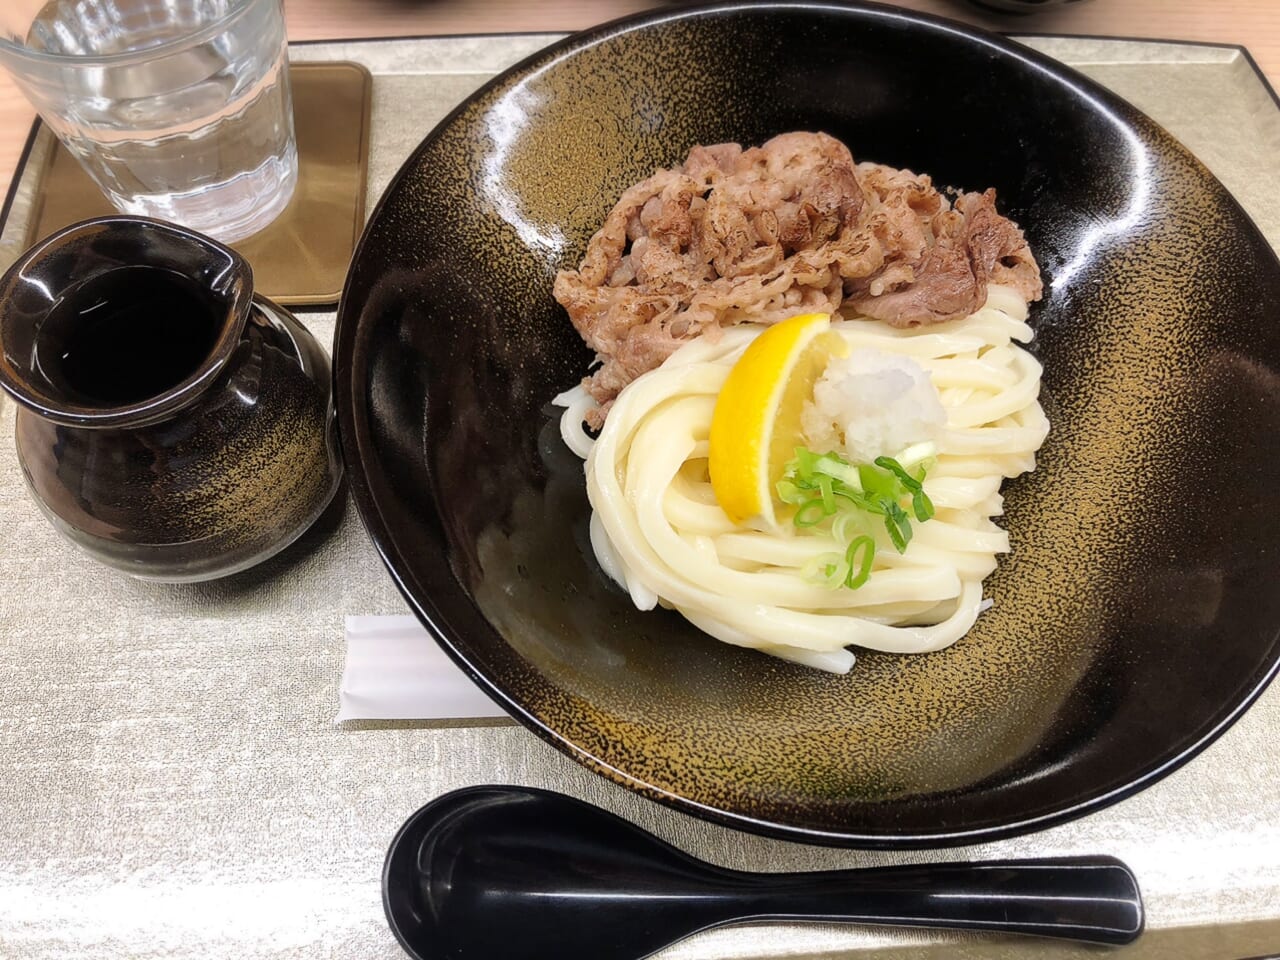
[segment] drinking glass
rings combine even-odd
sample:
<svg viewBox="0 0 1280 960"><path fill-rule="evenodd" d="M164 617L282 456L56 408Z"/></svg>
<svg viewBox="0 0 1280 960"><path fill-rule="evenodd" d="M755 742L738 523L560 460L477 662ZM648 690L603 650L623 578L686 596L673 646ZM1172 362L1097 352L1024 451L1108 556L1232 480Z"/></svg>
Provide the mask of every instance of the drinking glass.
<svg viewBox="0 0 1280 960"><path fill-rule="evenodd" d="M286 40L281 0L0 0L0 60L47 124L121 212L173 221L224 241L234 241L264 228L287 206L297 180L297 158L287 67Z"/></svg>

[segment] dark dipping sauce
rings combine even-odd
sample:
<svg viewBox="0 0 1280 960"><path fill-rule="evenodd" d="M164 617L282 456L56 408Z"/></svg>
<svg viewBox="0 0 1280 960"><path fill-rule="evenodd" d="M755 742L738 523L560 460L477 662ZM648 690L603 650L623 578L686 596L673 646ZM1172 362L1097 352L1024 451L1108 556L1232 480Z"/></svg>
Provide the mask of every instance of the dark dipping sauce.
<svg viewBox="0 0 1280 960"><path fill-rule="evenodd" d="M89 405L124 406L163 394L195 373L210 355L225 319L200 283L178 273L158 267L138 266L113 269L69 289L48 314L39 335L41 369L53 384Z"/></svg>

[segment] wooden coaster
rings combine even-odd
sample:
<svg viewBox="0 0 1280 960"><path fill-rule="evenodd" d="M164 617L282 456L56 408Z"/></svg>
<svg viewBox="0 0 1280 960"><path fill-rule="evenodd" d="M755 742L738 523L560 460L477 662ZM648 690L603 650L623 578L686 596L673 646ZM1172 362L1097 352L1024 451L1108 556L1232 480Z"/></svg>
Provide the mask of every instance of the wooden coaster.
<svg viewBox="0 0 1280 960"><path fill-rule="evenodd" d="M290 74L300 174L293 198L283 213L262 232L232 244L252 265L256 290L283 305L319 305L335 303L339 298L350 260L364 224L365 194L368 162L372 77L365 67L351 62L292 63ZM114 209L68 150L57 143L42 175L27 239L29 244L73 222L113 213Z"/></svg>

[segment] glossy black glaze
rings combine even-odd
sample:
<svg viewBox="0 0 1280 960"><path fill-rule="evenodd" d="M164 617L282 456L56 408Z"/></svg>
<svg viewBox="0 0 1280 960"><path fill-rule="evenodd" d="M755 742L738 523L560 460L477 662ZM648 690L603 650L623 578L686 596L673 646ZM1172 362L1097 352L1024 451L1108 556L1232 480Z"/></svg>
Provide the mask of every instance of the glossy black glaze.
<svg viewBox="0 0 1280 960"><path fill-rule="evenodd" d="M71 226L30 249L0 280L0 384L19 401L16 429L18 453L30 490L57 529L96 559L142 578L160 580L202 580L234 573L270 556L300 536L324 510L340 486L343 473L334 433L329 362L321 346L294 317L268 300L254 297L250 267L237 253L209 239L174 226L141 218L110 217ZM125 402L93 401L59 373L58 354L69 340L59 324L78 322L64 309L68 298L84 295L92 307L96 279L129 267L129 283L137 282L139 268L155 268L176 273L207 300L196 316L166 316L169 324L212 323L211 344L203 360L183 359L178 381L151 396L140 396L111 378L142 373L136 362L91 372L93 378L128 398ZM165 342L146 344L154 363L164 364ZM162 340L166 324L150 323L146 331ZM114 284L112 297L128 297L128 285ZM189 355L191 343L173 344Z"/></svg>
<svg viewBox="0 0 1280 960"><path fill-rule="evenodd" d="M384 906L398 941L418 960L546 960L563 957L591 957L595 960L637 960L697 931L745 920L798 919L949 928L1037 935L1111 944L1131 943L1143 929L1143 907L1135 878L1121 862L1108 857L919 865L794 874L755 874L721 868L694 858L611 813L564 795L529 788L496 786L462 789L438 798L411 816L391 845L383 874Z"/></svg>
<svg viewBox="0 0 1280 960"><path fill-rule="evenodd" d="M415 611L450 654L520 721L599 774L698 816L803 842L901 847L972 843L1055 824L1121 799L1183 764L1237 719L1275 674L1280 653L1280 456L1280 265L1263 237L1221 185L1168 134L1125 102L1067 68L1008 40L892 8L818 2L729 5L676 11L601 27L547 49L486 86L429 135L389 187L360 244L340 309L334 356L340 424L355 499L375 543ZM639 612L601 576L590 553L582 464L561 445L549 399L584 375L591 356L550 294L555 270L576 262L621 191L703 142L754 143L791 129L826 129L862 158L929 173L939 185L998 190L997 206L1021 224L1045 272L1046 296L1031 312L1051 429L1035 472L1005 486L1005 517L1014 548L983 588L995 604L953 648L916 658L862 652L851 674L835 678L715 642L667 611Z"/></svg>

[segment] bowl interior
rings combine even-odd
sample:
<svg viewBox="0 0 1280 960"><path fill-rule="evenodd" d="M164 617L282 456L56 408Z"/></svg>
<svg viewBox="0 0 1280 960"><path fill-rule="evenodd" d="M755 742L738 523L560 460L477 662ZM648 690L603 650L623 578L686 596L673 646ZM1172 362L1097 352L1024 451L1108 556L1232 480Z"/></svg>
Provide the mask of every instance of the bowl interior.
<svg viewBox="0 0 1280 960"><path fill-rule="evenodd" d="M972 842L1052 823L1119 798L1186 760L1240 714L1275 671L1280 608L1273 549L1280 539L1277 378L1280 265L1257 231L1217 181L1161 128L1097 86L1016 44L886 8L777 4L692 10L609 26L557 45L495 80L432 132L388 190L359 248L340 311L336 361L341 428L355 494L372 536L412 605L455 658L529 726L604 775L692 812L753 830L817 842L906 846ZM1032 312L1051 428L1037 471L1004 487L1013 550L986 585L994 606L954 648L916 658L864 653L849 676L829 676L714 642L670 612L640 613L596 568L586 536L588 513L581 463L561 444L551 398L583 376L591 357L550 294L555 270L574 264L621 190L702 143L755 143L793 129L823 130L847 142L855 157L930 173L938 185L997 189L999 208L1023 226L1046 275L1046 298Z"/></svg>

